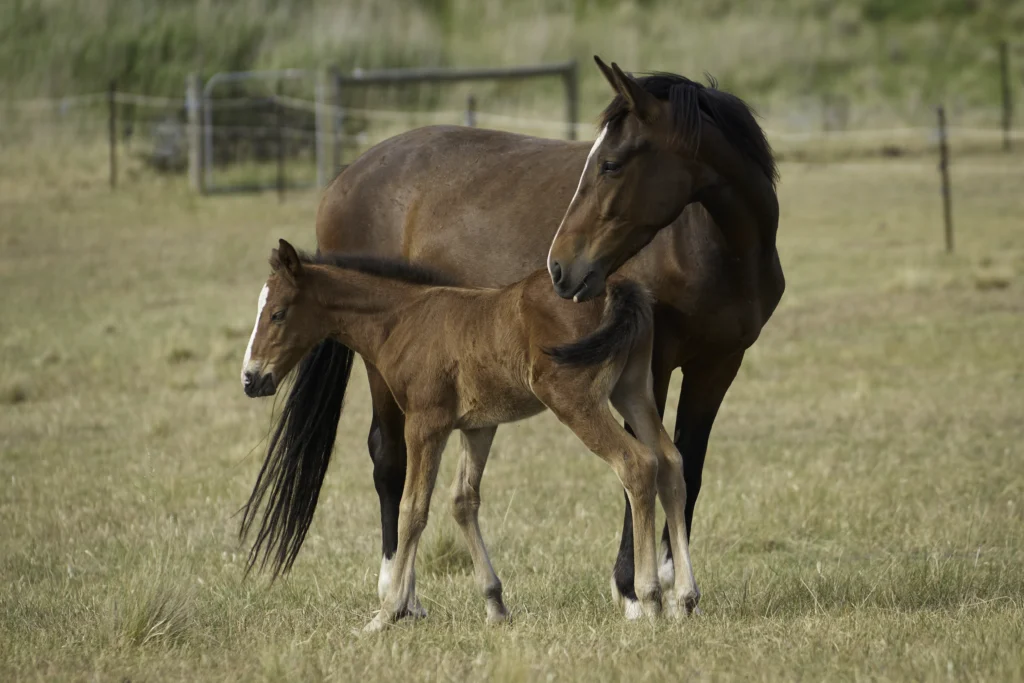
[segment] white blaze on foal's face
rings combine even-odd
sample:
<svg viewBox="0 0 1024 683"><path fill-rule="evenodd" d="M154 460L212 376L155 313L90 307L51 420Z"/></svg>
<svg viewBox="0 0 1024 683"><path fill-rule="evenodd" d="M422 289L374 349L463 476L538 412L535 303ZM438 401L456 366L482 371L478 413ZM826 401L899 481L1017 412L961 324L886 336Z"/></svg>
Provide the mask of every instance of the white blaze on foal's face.
<svg viewBox="0 0 1024 683"><path fill-rule="evenodd" d="M259 294L256 318L250 338L245 353L241 373L241 381L244 388L245 382L246 371L251 360L252 349L256 336L263 310L266 304L269 292L269 287L266 283Z"/></svg>

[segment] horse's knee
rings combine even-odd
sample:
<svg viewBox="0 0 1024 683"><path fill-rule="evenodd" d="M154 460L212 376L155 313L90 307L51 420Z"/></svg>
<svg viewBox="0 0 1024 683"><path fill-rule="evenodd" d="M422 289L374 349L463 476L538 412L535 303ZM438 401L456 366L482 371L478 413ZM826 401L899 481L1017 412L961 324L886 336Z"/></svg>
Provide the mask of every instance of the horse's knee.
<svg viewBox="0 0 1024 683"><path fill-rule="evenodd" d="M426 528L429 514L429 508L418 500L419 496L415 496L416 499L411 501L404 498L400 505L399 512L401 524L407 529L410 537L415 538L419 536Z"/></svg>
<svg viewBox="0 0 1024 683"><path fill-rule="evenodd" d="M625 454L622 465L622 477L624 486L629 490L653 494L656 484L659 466L658 459L653 452L646 448L641 448L629 453Z"/></svg>
<svg viewBox="0 0 1024 683"><path fill-rule="evenodd" d="M471 488L467 486L460 486L453 493L451 509L453 517L460 526L464 526L470 523L477 513L480 503L479 494Z"/></svg>

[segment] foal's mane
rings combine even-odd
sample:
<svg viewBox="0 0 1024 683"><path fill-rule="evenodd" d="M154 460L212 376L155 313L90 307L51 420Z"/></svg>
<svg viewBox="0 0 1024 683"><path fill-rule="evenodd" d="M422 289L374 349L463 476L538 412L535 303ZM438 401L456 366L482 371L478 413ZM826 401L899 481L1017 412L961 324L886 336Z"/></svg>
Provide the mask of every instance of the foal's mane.
<svg viewBox="0 0 1024 683"><path fill-rule="evenodd" d="M303 264L322 265L359 272L364 274L417 285L438 286L457 286L457 281L434 270L399 259L357 254L346 254L330 252L311 254L299 251L299 258Z"/></svg>
<svg viewBox="0 0 1024 683"><path fill-rule="evenodd" d="M707 117L739 151L749 158L774 184L778 179L778 172L772 150L749 105L737 96L717 88L717 81L708 74L708 86L679 75L662 72L655 72L634 78L641 88L659 100L669 102L674 126L679 137L695 148L700 135L702 115ZM628 102L621 95L617 95L601 114L599 126L613 128L621 124L630 111Z"/></svg>

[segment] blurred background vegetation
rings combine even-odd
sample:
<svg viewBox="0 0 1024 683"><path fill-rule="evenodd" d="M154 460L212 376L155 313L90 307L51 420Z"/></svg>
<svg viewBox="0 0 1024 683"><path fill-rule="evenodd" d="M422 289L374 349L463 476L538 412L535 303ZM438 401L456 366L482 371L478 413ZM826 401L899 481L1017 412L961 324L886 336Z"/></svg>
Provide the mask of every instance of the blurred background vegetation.
<svg viewBox="0 0 1024 683"><path fill-rule="evenodd" d="M588 60L594 52L631 70L667 70L692 76L711 73L727 88L755 102L763 114L781 114L797 98L848 98L892 113L884 118L908 121L943 98L954 109L997 112L999 104L997 41L1008 38L1013 56L1024 59L1024 2L1015 0L163 0L5 0L0 6L0 88L7 98L63 95L101 90L113 78L123 91L180 97L188 72L277 68L444 66L505 66L571 59ZM598 72L582 61L582 117L590 119L608 97ZM560 97L557 83L551 84L550 97Z"/></svg>

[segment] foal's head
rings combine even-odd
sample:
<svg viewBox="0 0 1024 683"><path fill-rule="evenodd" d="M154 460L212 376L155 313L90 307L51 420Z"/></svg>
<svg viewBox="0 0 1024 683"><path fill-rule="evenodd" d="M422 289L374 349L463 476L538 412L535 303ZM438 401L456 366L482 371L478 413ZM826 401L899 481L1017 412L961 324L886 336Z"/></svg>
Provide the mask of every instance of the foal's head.
<svg viewBox="0 0 1024 683"><path fill-rule="evenodd" d="M589 299L603 292L605 278L652 240L656 232L673 222L701 189L712 180L710 168L697 158L704 86L679 76L659 74L637 80L625 73L614 63L609 67L595 55L595 61L616 95L602 116L600 132L588 156L577 189L550 248L547 266L557 293L564 298Z"/></svg>
<svg viewBox="0 0 1024 683"><path fill-rule="evenodd" d="M277 249L272 250L269 261L273 271L260 294L256 321L244 358L241 379L245 393L251 397L260 397L274 394L278 385L303 356L325 337L327 332L322 320L322 309L308 286L309 274L296 250L282 238Z"/></svg>

